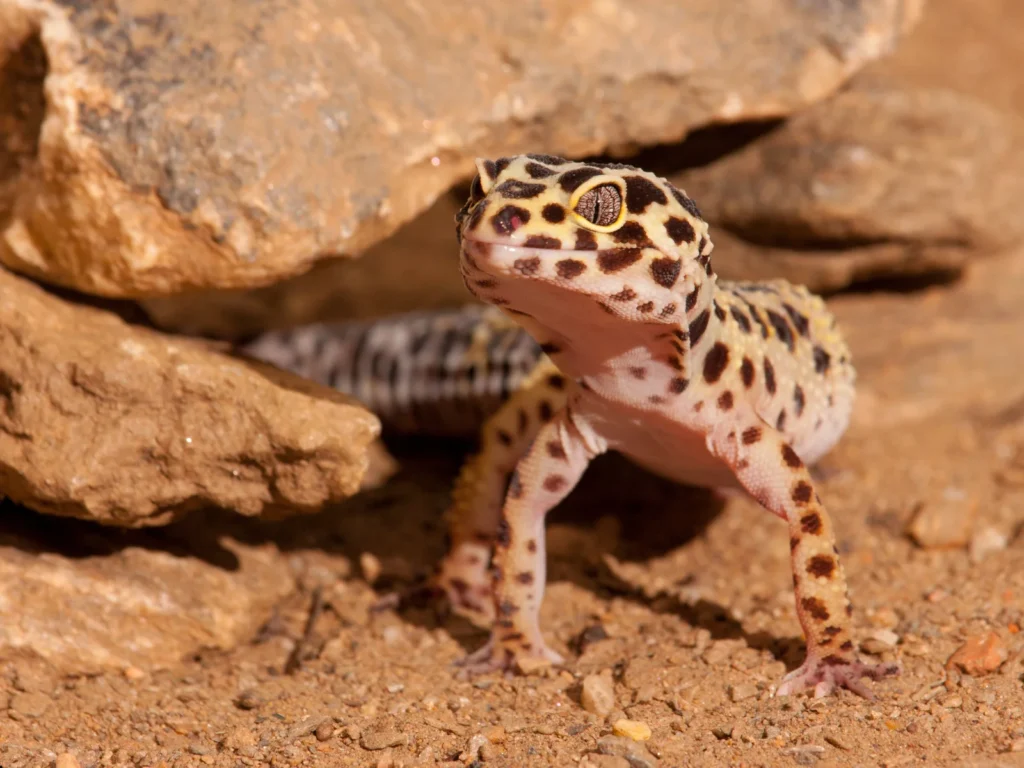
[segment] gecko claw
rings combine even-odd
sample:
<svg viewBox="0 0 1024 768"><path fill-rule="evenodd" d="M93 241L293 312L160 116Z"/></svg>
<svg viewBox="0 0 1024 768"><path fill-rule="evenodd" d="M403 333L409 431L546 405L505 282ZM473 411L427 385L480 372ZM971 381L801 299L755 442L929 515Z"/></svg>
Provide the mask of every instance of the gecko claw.
<svg viewBox="0 0 1024 768"><path fill-rule="evenodd" d="M875 696L871 690L861 682L861 678L878 680L899 674L902 669L898 663L867 664L854 659L831 662L813 657L808 657L804 664L784 677L774 696L786 696L813 687L814 698L820 698L828 695L838 688L845 688L866 699L873 700Z"/></svg>

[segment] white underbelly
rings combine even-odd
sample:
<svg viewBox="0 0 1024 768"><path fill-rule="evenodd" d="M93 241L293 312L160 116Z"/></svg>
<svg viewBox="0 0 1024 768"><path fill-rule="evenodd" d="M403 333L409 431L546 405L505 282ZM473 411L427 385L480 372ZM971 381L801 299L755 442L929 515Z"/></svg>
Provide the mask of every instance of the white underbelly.
<svg viewBox="0 0 1024 768"><path fill-rule="evenodd" d="M654 412L644 412L605 403L592 409L586 409L586 419L595 431L607 442L609 450L617 451L647 470L679 483L703 487L720 488L725 487L740 488L731 468L708 451L704 435L673 422Z"/></svg>

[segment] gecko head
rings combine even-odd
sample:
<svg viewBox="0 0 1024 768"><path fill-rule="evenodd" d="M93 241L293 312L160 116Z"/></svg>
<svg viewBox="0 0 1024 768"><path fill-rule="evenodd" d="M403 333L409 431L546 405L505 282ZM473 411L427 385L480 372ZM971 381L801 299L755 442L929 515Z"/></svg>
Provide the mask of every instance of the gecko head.
<svg viewBox="0 0 1024 768"><path fill-rule="evenodd" d="M683 299L699 281L709 279L711 246L706 225L693 201L667 181L648 172L625 165L574 162L551 156L533 154L495 160L478 160L469 200L456 216L456 230L461 246L461 270L468 289L481 300L544 321L546 315L561 312L559 320L579 319L579 313L595 310L588 318L598 325L597 317L640 323L674 323L684 317Z"/></svg>

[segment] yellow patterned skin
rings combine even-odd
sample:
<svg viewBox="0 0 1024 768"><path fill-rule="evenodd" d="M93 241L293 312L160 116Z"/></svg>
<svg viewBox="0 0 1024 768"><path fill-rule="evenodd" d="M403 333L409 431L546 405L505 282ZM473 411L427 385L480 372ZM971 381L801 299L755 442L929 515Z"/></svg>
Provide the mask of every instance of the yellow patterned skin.
<svg viewBox="0 0 1024 768"><path fill-rule="evenodd" d="M831 522L806 467L830 449L846 428L854 398L854 374L848 350L822 300L781 280L763 283L719 283L712 267L708 228L693 201L662 178L630 166L577 163L541 154L479 162L470 198L456 219L463 277L471 293L503 311L533 336L545 354L536 371L485 426L481 452L468 463L457 483L451 514L451 548L439 570L438 583L457 609L493 622L490 642L463 663L468 672L513 668L523 658L560 660L542 638L538 616L545 583L544 524L545 514L571 491L592 458L611 449L658 473L692 485L742 488L788 524L797 611L807 642L807 661L781 682L779 695L810 688L822 696L841 686L869 696L861 679L895 674L895 666L864 664L857 659L850 630L851 610Z"/></svg>

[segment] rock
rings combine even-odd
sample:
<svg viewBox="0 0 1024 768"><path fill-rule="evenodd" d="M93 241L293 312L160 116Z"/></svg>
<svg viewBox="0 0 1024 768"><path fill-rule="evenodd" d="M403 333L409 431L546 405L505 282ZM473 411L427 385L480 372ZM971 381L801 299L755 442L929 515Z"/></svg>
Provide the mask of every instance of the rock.
<svg viewBox="0 0 1024 768"><path fill-rule="evenodd" d="M498 0L440 6L426 15L396 0L368 5L312 0L268 6L261 0L241 0L227 5L191 0L161 6L158 14L146 0L118 0L115 13L108 4L6 0L3 51L31 48L44 63L21 78L33 109L15 135L26 137L8 193L14 198L0 241L3 264L53 282L108 296L166 295L193 288L260 286L303 271L323 256L359 253L431 204L440 193L471 170L474 155L529 148L575 156L679 139L697 125L788 114L832 92L862 65L886 52L919 17L923 0L862 0L858 3L734 6L706 0L638 8L557 0L532 13Z"/></svg>
<svg viewBox="0 0 1024 768"><path fill-rule="evenodd" d="M11 696L8 707L11 714L26 718L37 718L46 713L52 703L51 697L39 692L19 692Z"/></svg>
<svg viewBox="0 0 1024 768"><path fill-rule="evenodd" d="M859 85L796 116L747 147L705 167L680 174L674 178L693 197L713 226L716 268L723 276L753 279L778 274L821 290L867 279L957 269L976 257L1007 248L1024 239L1024 222L1018 215L1018 202L1024 194L1024 138L1015 120L966 95L935 88L899 89ZM723 229L743 242L720 236Z"/></svg>
<svg viewBox="0 0 1024 768"><path fill-rule="evenodd" d="M615 696L613 684L608 675L591 674L585 677L582 684L581 697L581 702L584 709L603 718L609 714L615 707Z"/></svg>
<svg viewBox="0 0 1024 768"><path fill-rule="evenodd" d="M67 675L131 668L150 670L173 666L200 648L227 649L250 640L275 605L296 587L287 559L270 546L241 544L231 536L231 527L240 520L229 515L194 517L163 529L122 532L71 519L54 526L52 520L4 502L0 509L0 617L0 658L13 651L29 649ZM238 706L258 706L260 700L241 696ZM42 696L36 692L17 695Z"/></svg>
<svg viewBox="0 0 1024 768"><path fill-rule="evenodd" d="M372 729L363 731L360 741L361 746L365 749L375 751L406 744L406 736L399 731L388 728L384 729Z"/></svg>
<svg viewBox="0 0 1024 768"><path fill-rule="evenodd" d="M923 549L936 549L959 548L966 546L970 538L978 507L975 502L962 496L959 492L953 491L921 504L913 516L906 530L907 534Z"/></svg>
<svg viewBox="0 0 1024 768"><path fill-rule="evenodd" d="M729 686L729 694L731 701L736 702L742 701L756 696L758 692L757 686L751 683L742 683Z"/></svg>
<svg viewBox="0 0 1024 768"><path fill-rule="evenodd" d="M974 534L969 543L968 549L970 559L976 563L980 562L989 555L1006 549L1008 542L1008 537L1000 531L991 527L986 527Z"/></svg>
<svg viewBox="0 0 1024 768"><path fill-rule="evenodd" d="M650 739L651 735L651 729L646 723L627 719L621 719L613 723L613 733L618 736L622 736L637 741L645 741Z"/></svg>
<svg viewBox="0 0 1024 768"><path fill-rule="evenodd" d="M111 313L65 303L29 282L0 269L0 485L8 497L40 511L127 527L162 525L192 510L218 506L246 515L276 517L315 510L356 493L368 464L367 449L380 430L376 417L335 392L265 366L226 357L201 344L130 326Z"/></svg>
<svg viewBox="0 0 1024 768"><path fill-rule="evenodd" d="M976 676L989 673L998 669L1008 657L1008 650L1002 639L995 632L989 632L984 634L969 636L964 643L949 659L946 664L947 669L956 666L966 673Z"/></svg>
<svg viewBox="0 0 1024 768"><path fill-rule="evenodd" d="M56 756L54 768L81 768L80 763L74 755L70 753L62 753Z"/></svg>
<svg viewBox="0 0 1024 768"><path fill-rule="evenodd" d="M657 768L658 762L643 743L618 735L609 735L600 738L597 743L598 750L601 754L621 757L627 760L631 768Z"/></svg>

